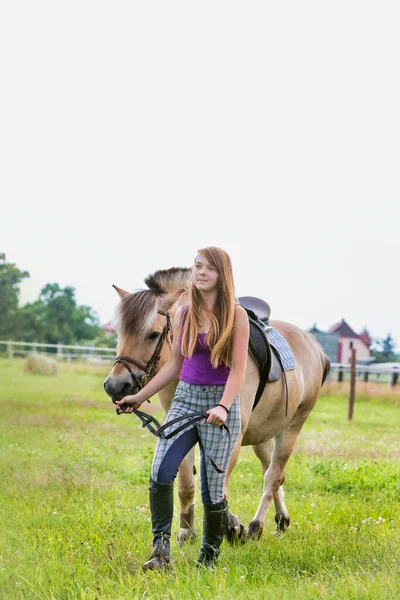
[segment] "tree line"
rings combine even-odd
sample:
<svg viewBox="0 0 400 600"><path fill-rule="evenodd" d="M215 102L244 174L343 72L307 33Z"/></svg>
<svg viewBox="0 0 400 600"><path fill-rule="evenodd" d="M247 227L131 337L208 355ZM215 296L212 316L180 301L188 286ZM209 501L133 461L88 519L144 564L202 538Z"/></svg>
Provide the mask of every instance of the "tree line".
<svg viewBox="0 0 400 600"><path fill-rule="evenodd" d="M72 344L90 342L100 346L113 346L116 342L115 338L107 338L104 331L100 327L98 315L94 309L86 305L78 305L75 296L75 289L70 286L62 287L57 283L48 283L41 289L38 299L19 307L20 284L30 276L29 271L19 269L16 264L7 262L5 254L0 254L0 340L8 340L55 344L60 343L68 345Z"/></svg>

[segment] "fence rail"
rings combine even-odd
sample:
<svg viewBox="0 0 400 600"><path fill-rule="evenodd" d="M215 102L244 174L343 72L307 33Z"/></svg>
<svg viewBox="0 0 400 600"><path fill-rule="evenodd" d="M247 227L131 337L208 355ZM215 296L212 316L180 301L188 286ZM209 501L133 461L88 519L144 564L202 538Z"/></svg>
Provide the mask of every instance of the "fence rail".
<svg viewBox="0 0 400 600"><path fill-rule="evenodd" d="M366 382L371 381L382 382L387 381L393 386L398 385L400 370L400 363L374 363L369 365L359 364L355 364L355 374L358 379L362 379ZM330 381L336 377L339 382L350 379L351 375L351 364L343 363L331 363L331 370L329 376Z"/></svg>
<svg viewBox="0 0 400 600"><path fill-rule="evenodd" d="M94 346L86 346L58 344L52 344L31 342L15 341L8 340L4 341L0 340L0 351L2 346L6 346L6 350L11 364L16 354L21 355L25 355L40 350L41 353L55 355L60 359L70 360L80 358L86 360L96 357L100 360L111 361L115 358L116 352L115 348L109 348ZM50 353L47 349L51 349Z"/></svg>
<svg viewBox="0 0 400 600"><path fill-rule="evenodd" d="M368 365L360 364L356 365L357 372L366 373L364 372L375 373L382 372L387 373L400 372L400 362L398 363L373 363ZM331 371L336 371L341 370L346 372L351 370L351 363L331 363Z"/></svg>

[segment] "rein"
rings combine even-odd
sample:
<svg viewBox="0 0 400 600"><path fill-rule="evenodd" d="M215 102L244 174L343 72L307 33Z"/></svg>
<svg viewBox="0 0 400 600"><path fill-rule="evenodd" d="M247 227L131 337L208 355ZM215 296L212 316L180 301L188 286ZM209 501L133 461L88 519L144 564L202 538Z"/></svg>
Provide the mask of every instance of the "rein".
<svg viewBox="0 0 400 600"><path fill-rule="evenodd" d="M146 428L156 437L164 439L170 439L185 429L197 422L208 418L208 414L199 412L190 413L176 418L162 425L152 415L134 408L132 414L135 414L142 422L142 428ZM173 425L182 421L183 419L188 421L166 435L165 433L166 429ZM210 461L215 470L219 473L225 473L225 470L218 466L211 456L212 449L210 452ZM220 427L221 431L225 430L228 436L228 442L230 446L230 431L227 425L224 424ZM117 413L118 415L124 412L117 408ZM152 427L154 423L156 428Z"/></svg>

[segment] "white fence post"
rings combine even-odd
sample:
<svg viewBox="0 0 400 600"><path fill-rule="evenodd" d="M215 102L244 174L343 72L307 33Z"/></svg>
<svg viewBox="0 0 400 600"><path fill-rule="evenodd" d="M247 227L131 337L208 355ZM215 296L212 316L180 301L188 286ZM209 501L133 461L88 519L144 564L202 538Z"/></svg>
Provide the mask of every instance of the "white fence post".
<svg viewBox="0 0 400 600"><path fill-rule="evenodd" d="M7 345L8 356L10 364L11 367L13 363L13 350L12 343L10 342L8 342Z"/></svg>

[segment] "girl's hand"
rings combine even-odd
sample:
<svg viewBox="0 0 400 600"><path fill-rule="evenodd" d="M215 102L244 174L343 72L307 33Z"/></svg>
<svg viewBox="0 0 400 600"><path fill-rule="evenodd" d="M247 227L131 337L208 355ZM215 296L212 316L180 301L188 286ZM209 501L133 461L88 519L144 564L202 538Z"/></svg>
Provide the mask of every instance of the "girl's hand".
<svg viewBox="0 0 400 600"><path fill-rule="evenodd" d="M138 409L141 405L143 401L137 399L137 394L133 395L128 395L124 397L120 400L115 402L117 409L118 414L124 413L124 412L129 414L133 412L134 409Z"/></svg>
<svg viewBox="0 0 400 600"><path fill-rule="evenodd" d="M227 413L225 409L221 406L217 406L207 411L208 417L204 422L216 426L222 426L225 422L227 417Z"/></svg>

